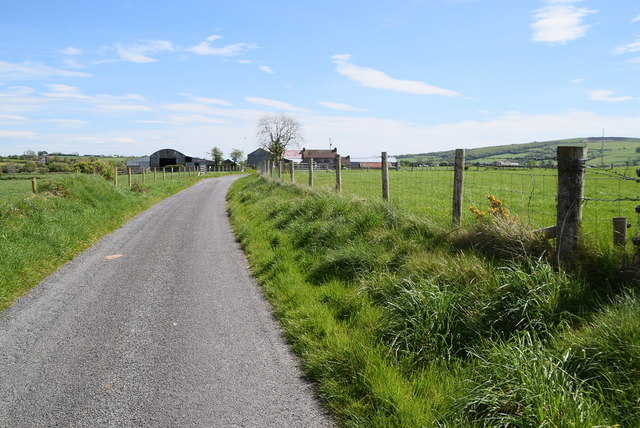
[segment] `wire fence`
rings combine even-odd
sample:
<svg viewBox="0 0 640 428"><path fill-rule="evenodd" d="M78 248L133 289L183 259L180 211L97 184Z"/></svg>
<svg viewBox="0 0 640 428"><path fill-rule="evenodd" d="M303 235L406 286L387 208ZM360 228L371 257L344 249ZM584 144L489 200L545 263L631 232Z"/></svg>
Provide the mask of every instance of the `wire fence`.
<svg viewBox="0 0 640 428"><path fill-rule="evenodd" d="M558 176L557 159L546 158L527 162L527 166L522 166L510 159L495 159L492 165L474 163L464 165L464 181L462 195L462 207L460 220L463 225L476 220L479 212L486 212L490 206L489 195L499 199L517 220L537 229L556 225L558 196ZM583 194L579 199L582 206L581 230L583 239L590 244L610 246L614 239L613 219L623 217L631 227L627 235L640 234L640 218L636 212L636 207L640 201L640 182L634 169L628 167L606 168L585 162ZM394 162L388 162L389 202L410 213L421 215L441 224L451 224L453 212L454 176L453 160L445 165L399 165ZM384 165L379 156L374 163L369 157L366 163L351 157L351 165L368 165L364 167L351 168L342 161L340 175L340 192L356 198L382 198L382 172ZM336 189L337 179L336 163L313 164L312 172L307 161L300 163L286 163L261 167L262 172L290 180L293 167L293 181L301 185L308 185L310 173L313 178L313 186ZM625 239L625 248L632 249L631 240Z"/></svg>

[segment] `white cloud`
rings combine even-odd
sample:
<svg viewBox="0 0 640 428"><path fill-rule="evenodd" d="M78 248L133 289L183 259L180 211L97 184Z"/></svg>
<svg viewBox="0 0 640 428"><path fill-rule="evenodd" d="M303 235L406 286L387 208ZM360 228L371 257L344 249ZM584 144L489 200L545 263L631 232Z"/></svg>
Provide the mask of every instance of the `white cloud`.
<svg viewBox="0 0 640 428"><path fill-rule="evenodd" d="M424 95L438 95L450 97L460 96L461 94L455 91L436 87L420 81L402 80L393 78L381 71L370 68L361 67L354 64L350 63L351 55L335 55L331 58L336 65L336 71L340 74L347 77L352 80L360 83L366 87L396 91L400 92Z"/></svg>
<svg viewBox="0 0 640 428"><path fill-rule="evenodd" d="M11 97L24 96L29 95L35 92L36 91L32 88L24 86L12 86L5 92L0 92L0 97Z"/></svg>
<svg viewBox="0 0 640 428"><path fill-rule="evenodd" d="M252 43L237 43L215 48L212 43L223 38L218 35L212 35L202 42L185 50L200 55L209 55L224 56L224 57L240 55L251 49L257 48L257 45Z"/></svg>
<svg viewBox="0 0 640 428"><path fill-rule="evenodd" d="M82 55L84 50L73 47L68 47L63 50L59 52L63 54L65 55L74 56Z"/></svg>
<svg viewBox="0 0 640 428"><path fill-rule="evenodd" d="M640 15L639 15L635 17L632 21L633 22L640 22Z"/></svg>
<svg viewBox="0 0 640 428"><path fill-rule="evenodd" d="M319 102L319 104L327 108L331 109L344 111L359 112L365 112L369 110L355 107L347 104L332 102Z"/></svg>
<svg viewBox="0 0 640 428"><path fill-rule="evenodd" d="M259 69L264 72L267 73L272 74L276 73L271 69L271 67L263 65L264 66L259 66Z"/></svg>
<svg viewBox="0 0 640 428"><path fill-rule="evenodd" d="M588 15L597 12L597 10L576 7L573 3L581 2L583 0L545 0L546 6L540 9L536 10L534 15L535 21L531 25L534 30L532 39L537 42L563 43L583 37L586 35L589 26L582 23L582 19Z"/></svg>
<svg viewBox="0 0 640 428"><path fill-rule="evenodd" d="M279 110L286 111L306 112L310 110L303 108L294 106L288 103L281 101L263 98L255 97L245 97L245 100L251 103L263 105L275 108Z"/></svg>
<svg viewBox="0 0 640 428"><path fill-rule="evenodd" d="M0 61L0 79L5 80L25 80L46 77L91 77L92 75L88 73L54 68L43 64L37 63L24 62L19 64Z"/></svg>
<svg viewBox="0 0 640 428"><path fill-rule="evenodd" d="M134 45L126 45L119 43L114 48L117 54L122 60L137 63L146 63L157 62L157 60L148 55L168 51L175 51L176 47L169 41L157 40L152 40Z"/></svg>
<svg viewBox="0 0 640 428"><path fill-rule="evenodd" d="M209 104L225 106L229 106L232 104L231 103L225 100L209 98L205 97L192 97L191 100L197 103Z"/></svg>
<svg viewBox="0 0 640 428"><path fill-rule="evenodd" d="M640 52L640 39L639 39L635 41L635 42L615 47L613 52L615 55L619 55L623 54L630 53Z"/></svg>
<svg viewBox="0 0 640 428"><path fill-rule="evenodd" d="M240 59L236 60L237 63L244 64L251 64L252 62L251 60L245 59Z"/></svg>
<svg viewBox="0 0 640 428"><path fill-rule="evenodd" d="M38 133L30 131L18 131L4 130L0 129L0 138L16 138L33 139L37 139L39 135Z"/></svg>
<svg viewBox="0 0 640 428"><path fill-rule="evenodd" d="M6 114L0 114L0 121L5 122L12 121L26 121L28 117L23 116Z"/></svg>
<svg viewBox="0 0 640 428"><path fill-rule="evenodd" d="M44 86L47 86L51 92L42 93L43 96L47 97L68 98L83 99L87 99L91 97L81 94L79 88L67 85L61 84L48 84Z"/></svg>
<svg viewBox="0 0 640 428"><path fill-rule="evenodd" d="M89 123L88 121L73 119L46 119L42 121L48 123L53 123L58 124L69 127L75 127L87 124Z"/></svg>
<svg viewBox="0 0 640 428"><path fill-rule="evenodd" d="M583 83L585 79L581 78L574 78L576 79L572 79L571 82L572 83L576 84Z"/></svg>
<svg viewBox="0 0 640 428"><path fill-rule="evenodd" d="M614 92L607 90L594 90L589 95L589 99L594 101L615 102L622 102L632 100L635 98L628 96L623 96L615 97L611 96Z"/></svg>
<svg viewBox="0 0 640 428"><path fill-rule="evenodd" d="M127 104L112 104L108 105L102 105L101 108L113 111L132 112L150 112L155 111L153 108L145 105Z"/></svg>

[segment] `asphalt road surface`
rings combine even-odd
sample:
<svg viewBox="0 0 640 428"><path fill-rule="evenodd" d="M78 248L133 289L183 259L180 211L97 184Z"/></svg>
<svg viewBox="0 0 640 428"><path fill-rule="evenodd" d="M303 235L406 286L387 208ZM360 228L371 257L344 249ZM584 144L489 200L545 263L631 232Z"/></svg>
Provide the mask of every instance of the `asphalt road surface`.
<svg viewBox="0 0 640 428"><path fill-rule="evenodd" d="M0 316L0 427L327 427L333 424L317 402L312 384L305 380L295 358L291 355L268 305L247 268L247 262L230 229L225 208L225 192L236 177L206 179L142 213L52 275Z"/></svg>

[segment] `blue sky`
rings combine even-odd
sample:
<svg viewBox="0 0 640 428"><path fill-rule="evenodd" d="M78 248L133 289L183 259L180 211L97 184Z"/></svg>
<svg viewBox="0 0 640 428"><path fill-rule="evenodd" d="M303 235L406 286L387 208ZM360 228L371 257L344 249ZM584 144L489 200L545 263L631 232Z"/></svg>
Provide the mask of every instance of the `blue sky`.
<svg viewBox="0 0 640 428"><path fill-rule="evenodd" d="M328 148L330 143L343 155L360 156L413 153L588 136L640 136L640 2L634 0L408 0L378 1L184 0L179 2L136 0L88 1L25 1L4 3L0 15L0 156L38 150L99 154L144 155L169 146L193 156L202 156L216 145L226 154L236 148L248 153L256 148L256 123L263 114L285 113L302 122L305 148Z"/></svg>

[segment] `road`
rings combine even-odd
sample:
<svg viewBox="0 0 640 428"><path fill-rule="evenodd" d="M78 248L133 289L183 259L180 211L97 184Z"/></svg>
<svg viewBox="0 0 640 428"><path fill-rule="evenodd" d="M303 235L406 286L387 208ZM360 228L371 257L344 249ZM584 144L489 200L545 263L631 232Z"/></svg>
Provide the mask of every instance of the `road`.
<svg viewBox="0 0 640 428"><path fill-rule="evenodd" d="M225 210L225 193L236 177L206 179L142 213L53 274L0 315L0 427L327 427L333 424L318 404L312 384L306 380L283 338L269 306L248 270L246 259L234 239Z"/></svg>

